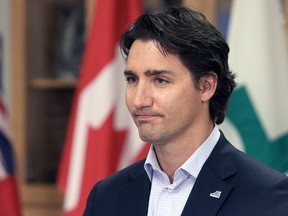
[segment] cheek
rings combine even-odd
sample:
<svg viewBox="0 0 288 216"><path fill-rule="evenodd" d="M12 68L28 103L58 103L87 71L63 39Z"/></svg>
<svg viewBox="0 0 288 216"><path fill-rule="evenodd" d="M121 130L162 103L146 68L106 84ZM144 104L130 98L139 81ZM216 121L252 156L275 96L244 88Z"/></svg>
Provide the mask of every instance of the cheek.
<svg viewBox="0 0 288 216"><path fill-rule="evenodd" d="M160 104L163 105L162 108L163 111L164 109L166 113L169 113L169 116L175 116L180 115L183 109L185 109L186 98L185 98L183 94L176 94L170 93L172 94L162 95Z"/></svg>
<svg viewBox="0 0 288 216"><path fill-rule="evenodd" d="M200 101L200 97L195 91L195 94L192 93L193 89L187 88L182 88L173 96L174 100L169 102L170 106L170 109L174 112L176 116L179 115L181 115L187 112L189 113L192 112Z"/></svg>
<svg viewBox="0 0 288 216"><path fill-rule="evenodd" d="M133 98L131 94L126 90L125 95L125 101L126 105L129 110L131 109L132 99Z"/></svg>

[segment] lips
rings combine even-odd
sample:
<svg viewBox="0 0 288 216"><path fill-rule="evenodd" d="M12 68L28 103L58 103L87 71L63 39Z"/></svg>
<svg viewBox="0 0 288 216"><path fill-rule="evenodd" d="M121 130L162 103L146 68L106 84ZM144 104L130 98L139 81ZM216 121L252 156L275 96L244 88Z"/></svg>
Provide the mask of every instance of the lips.
<svg viewBox="0 0 288 216"><path fill-rule="evenodd" d="M151 120L157 117L160 117L157 115L137 115L135 116L138 121L146 121Z"/></svg>
<svg viewBox="0 0 288 216"><path fill-rule="evenodd" d="M139 121L147 121L163 116L159 113L154 111L149 110L148 112L148 110L142 111L144 110L139 111L141 110L136 110L133 114L134 118L138 120Z"/></svg>

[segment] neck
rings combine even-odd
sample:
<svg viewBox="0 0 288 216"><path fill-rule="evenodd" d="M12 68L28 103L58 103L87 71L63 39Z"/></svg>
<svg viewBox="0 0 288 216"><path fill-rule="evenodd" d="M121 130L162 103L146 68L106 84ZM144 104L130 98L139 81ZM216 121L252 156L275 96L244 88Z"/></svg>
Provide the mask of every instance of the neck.
<svg viewBox="0 0 288 216"><path fill-rule="evenodd" d="M171 183L173 182L174 178L174 174L177 169L196 151L207 138L213 130L214 124L212 123L206 126L204 130L202 129L195 132L196 136L190 135L187 139L177 140L177 143L170 142L170 143L163 144L159 145L154 145L156 155L157 155L158 162L161 168L168 176Z"/></svg>

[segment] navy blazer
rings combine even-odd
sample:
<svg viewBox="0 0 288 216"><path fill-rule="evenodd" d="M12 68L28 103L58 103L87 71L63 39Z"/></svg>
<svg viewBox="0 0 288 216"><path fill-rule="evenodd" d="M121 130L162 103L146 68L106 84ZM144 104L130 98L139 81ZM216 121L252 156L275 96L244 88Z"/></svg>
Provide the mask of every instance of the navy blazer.
<svg viewBox="0 0 288 216"><path fill-rule="evenodd" d="M283 174L277 172L260 163L233 147L226 139L222 133L218 142L200 172L182 213L183 216L273 216L288 216L288 178ZM145 159L139 162L128 167L97 183L93 188L88 198L84 216L146 216L148 211L148 207L151 184L144 168ZM221 196L218 198L209 195L217 191L222 191Z"/></svg>

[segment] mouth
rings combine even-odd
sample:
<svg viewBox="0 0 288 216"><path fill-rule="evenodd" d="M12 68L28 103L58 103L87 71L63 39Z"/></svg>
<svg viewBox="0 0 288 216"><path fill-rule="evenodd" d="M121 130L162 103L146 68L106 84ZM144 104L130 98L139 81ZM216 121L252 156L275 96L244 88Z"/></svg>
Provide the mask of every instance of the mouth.
<svg viewBox="0 0 288 216"><path fill-rule="evenodd" d="M136 112L138 111L134 112L134 115L133 115L135 119L136 120L141 123L143 123L151 121L156 119L157 118L162 117L162 115L158 113L154 112Z"/></svg>
<svg viewBox="0 0 288 216"><path fill-rule="evenodd" d="M150 121L160 116L158 115L135 115L135 118L140 122L145 122Z"/></svg>

